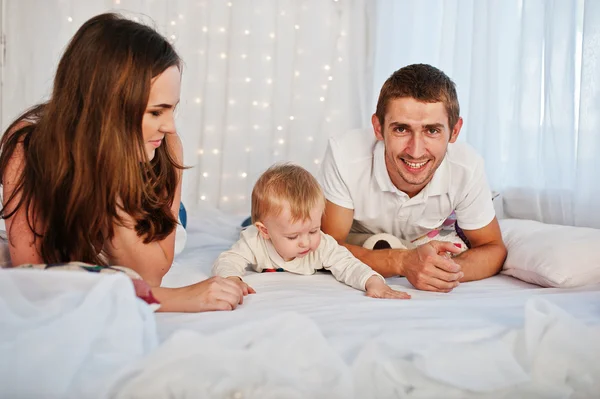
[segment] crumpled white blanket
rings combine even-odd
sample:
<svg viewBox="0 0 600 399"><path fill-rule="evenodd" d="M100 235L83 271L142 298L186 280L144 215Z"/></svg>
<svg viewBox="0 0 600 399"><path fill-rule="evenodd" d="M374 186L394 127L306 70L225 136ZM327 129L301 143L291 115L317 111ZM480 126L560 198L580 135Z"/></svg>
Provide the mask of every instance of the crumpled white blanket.
<svg viewBox="0 0 600 399"><path fill-rule="evenodd" d="M411 349L402 344L403 339L401 330L395 334L395 344L384 338L366 345L355 360L353 367L356 384L356 398L511 398L519 397L536 398L591 398L600 396L600 327L586 326L558 307L543 299L536 298L528 301L525 308L525 324L523 329L512 329L499 334L492 333L482 339L472 342L462 340L455 342L442 341L439 345L430 345L425 349L419 348Z"/></svg>
<svg viewBox="0 0 600 399"><path fill-rule="evenodd" d="M266 320L243 324L213 336L204 336L194 331L182 330L175 333L156 351L133 367L114 388L110 397L115 399L134 398L165 398L292 399L306 398L343 399L351 398L353 389L350 370L328 343L314 322L307 317L294 313L284 313Z"/></svg>
<svg viewBox="0 0 600 399"><path fill-rule="evenodd" d="M527 304L524 328L507 330L498 326L482 331L474 331L453 340L439 340L439 345L412 345L401 331L383 335L366 344L351 366L346 365L328 343L312 320L299 314L289 313L263 321L241 325L212 336L204 336L192 331L179 331L172 335L159 349L132 368L113 389L111 397L116 399L140 397L157 398L163 397L182 398L188 397L246 399L253 398L510 398L518 397L537 398L590 398L600 393L600 329L583 325L556 306L542 299L532 299Z"/></svg>
<svg viewBox="0 0 600 399"><path fill-rule="evenodd" d="M153 350L158 344L154 315L148 305L136 297L131 280L123 274L102 275L89 273L16 269L3 269L0 273L0 398L100 398L111 385L119 370Z"/></svg>
<svg viewBox="0 0 600 399"><path fill-rule="evenodd" d="M295 313L282 313L269 319L235 325L236 313L223 312L217 315L232 321L232 328L207 336L191 330L178 330L158 347L154 315L146 304L135 297L131 282L126 276L38 270L0 270L0 397L21 398L206 398L444 398L597 398L600 388L600 328L585 325L555 305L541 298L530 299L525 308L524 328L510 329L500 326L464 332L414 329L383 332L365 344L349 365L311 318Z"/></svg>

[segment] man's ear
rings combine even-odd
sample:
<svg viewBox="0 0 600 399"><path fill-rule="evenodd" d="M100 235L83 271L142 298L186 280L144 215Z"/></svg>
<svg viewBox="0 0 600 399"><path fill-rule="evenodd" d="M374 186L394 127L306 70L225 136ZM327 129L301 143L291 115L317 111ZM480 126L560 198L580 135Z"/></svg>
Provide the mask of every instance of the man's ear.
<svg viewBox="0 0 600 399"><path fill-rule="evenodd" d="M259 233L264 239L268 240L270 239L267 228L266 227L262 222L256 222L255 225L257 228L259 232Z"/></svg>
<svg viewBox="0 0 600 399"><path fill-rule="evenodd" d="M452 130L449 141L449 143L454 143L457 139L459 135L461 129L463 125L463 120L460 116L457 122Z"/></svg>
<svg viewBox="0 0 600 399"><path fill-rule="evenodd" d="M372 124L375 136L376 136L377 140L381 140L382 141L384 140L382 128L379 119L376 114L372 114Z"/></svg>

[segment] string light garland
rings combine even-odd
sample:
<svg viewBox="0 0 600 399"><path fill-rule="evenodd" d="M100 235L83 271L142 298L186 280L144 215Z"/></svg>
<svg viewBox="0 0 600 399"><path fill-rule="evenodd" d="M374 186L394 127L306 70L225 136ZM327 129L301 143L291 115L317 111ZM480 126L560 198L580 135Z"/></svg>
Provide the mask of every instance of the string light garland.
<svg viewBox="0 0 600 399"><path fill-rule="evenodd" d="M208 19L220 2L207 0L196 2L197 10L188 7L188 15L174 5L167 6L167 12L158 26L167 39L175 45L186 62L181 97L182 117L188 125L179 134L201 143L195 151L196 160L186 160L186 164L195 165L188 173L196 173L196 201L235 210L248 209L248 195L256 177L274 161L287 159L295 152L305 159L304 166L310 169L320 167L320 158L314 155L323 152L329 134L327 130L315 131L316 125L324 126L345 116L341 109L345 91L340 89L343 83L334 84L335 75L348 58L349 19L343 19L339 11L343 1L331 0L335 7L321 19L323 26L338 26L338 39L317 45L305 39L314 35L314 26L318 27L319 19L311 20L311 29L303 29L306 22L302 16L308 9L306 2L294 10L285 9L265 10L232 1L220 3L223 19ZM261 16L272 12L282 21L271 25ZM245 20L241 27L227 21L234 21L236 13L243 13ZM114 0L114 5L126 7L128 1ZM185 55L192 41L194 56ZM233 153L237 144L241 155ZM197 40L192 40L194 31L198 32ZM237 185L227 178L236 177ZM68 22L73 22L73 16L66 16ZM195 29L188 21L197 21ZM186 102L197 107L187 109ZM320 6L319 11L328 9Z"/></svg>

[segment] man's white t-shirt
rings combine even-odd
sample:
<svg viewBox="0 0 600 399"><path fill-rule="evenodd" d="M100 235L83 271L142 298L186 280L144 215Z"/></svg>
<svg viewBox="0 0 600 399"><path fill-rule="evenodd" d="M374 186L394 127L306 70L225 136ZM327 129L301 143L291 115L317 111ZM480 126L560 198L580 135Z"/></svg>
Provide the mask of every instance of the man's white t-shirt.
<svg viewBox="0 0 600 399"><path fill-rule="evenodd" d="M412 241L441 226L446 219L455 211L458 225L465 230L476 230L487 226L495 216L491 193L485 176L483 159L468 144L456 142L448 145L447 154L430 181L415 197L409 198L407 194L397 189L392 182L386 168L384 154L385 150L384 143L376 139L372 130L361 129L348 132L331 138L320 171L320 181L327 200L342 207L354 210L353 233L389 233L403 240Z"/></svg>
<svg viewBox="0 0 600 399"><path fill-rule="evenodd" d="M244 275L247 266L258 272L268 269L282 269L289 272L305 275L314 274L316 270L326 269L330 271L337 280L357 289L365 291L365 284L370 277L375 275L383 280L383 277L368 266L353 256L349 250L338 244L334 238L322 232L320 244L316 250L301 258L296 258L290 261L286 261L279 255L270 241L263 238L255 226L251 225L241 232L239 240L233 245L231 249L222 253L215 262L212 269L212 274L216 276L225 277L235 276L240 277Z"/></svg>

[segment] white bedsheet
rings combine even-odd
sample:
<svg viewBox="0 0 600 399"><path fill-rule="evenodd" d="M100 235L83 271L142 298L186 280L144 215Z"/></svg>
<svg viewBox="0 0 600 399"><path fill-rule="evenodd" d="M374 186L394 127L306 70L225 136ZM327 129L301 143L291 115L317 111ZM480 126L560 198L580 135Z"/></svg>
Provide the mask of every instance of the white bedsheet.
<svg viewBox="0 0 600 399"><path fill-rule="evenodd" d="M591 358L586 356L599 349L590 343L590 334L596 333L600 338L600 287L596 286L570 290L541 288L506 276L497 276L481 281L462 284L450 294L431 293L414 290L404 278L388 278L388 283L411 293L414 298L408 301L379 300L366 297L363 293L339 283L329 274L321 273L311 276L299 276L286 273L269 273L257 274L249 271L245 279L258 293L247 297L236 311L199 314L157 314L158 333L161 340L166 340L182 327L203 336L216 336L234 332L240 326L270 324L284 313L298 315L319 330L328 344L348 367L352 367L359 397L440 397L440 391L454 384L455 389L443 397L463 397L471 392L491 392L490 397L508 397L512 394L547 395L546 388L556 393L555 397L562 397L573 388L563 381L556 381L552 375L526 365L522 358L525 348L516 344L537 330L555 329L549 340L553 345L529 342L529 356L541 351L543 355L579 363L596 373L581 378L591 378L594 385L600 380L599 369L591 367ZM212 211L191 219L186 250L176 259L176 264L164 280L166 285L173 286L194 282L208 276L212 262L220 252L228 248L238 237L240 219ZM421 387L402 385L401 380L422 373ZM579 328L565 328L579 322ZM367 396L369 390L380 394ZM369 378L360 378L370 372ZM555 318L562 322L554 325Z"/></svg>
<svg viewBox="0 0 600 399"><path fill-rule="evenodd" d="M0 398L93 398L104 397L120 370L153 350L158 344L154 316L148 305L136 297L132 282L127 276L121 274L101 275L95 273L29 270L0 270Z"/></svg>

